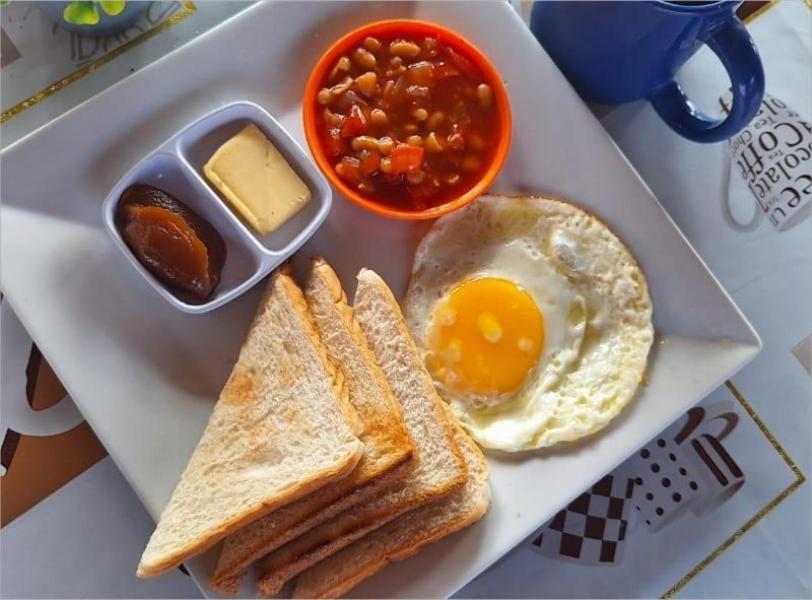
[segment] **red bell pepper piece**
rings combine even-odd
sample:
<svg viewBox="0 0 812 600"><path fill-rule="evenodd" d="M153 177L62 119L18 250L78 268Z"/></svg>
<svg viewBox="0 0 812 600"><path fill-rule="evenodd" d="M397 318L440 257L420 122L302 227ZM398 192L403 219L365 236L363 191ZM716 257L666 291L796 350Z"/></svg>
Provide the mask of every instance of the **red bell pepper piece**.
<svg viewBox="0 0 812 600"><path fill-rule="evenodd" d="M391 153L391 170L393 174L406 174L419 169L422 163L424 153L424 149L421 147L412 146L408 144L400 143L394 147Z"/></svg>
<svg viewBox="0 0 812 600"><path fill-rule="evenodd" d="M339 158L343 153L343 143L339 129L331 127L327 131L327 135L325 141L325 150L328 156L334 159Z"/></svg>
<svg viewBox="0 0 812 600"><path fill-rule="evenodd" d="M381 155L377 152L363 150L360 155L360 162L359 167L361 175L368 176L378 171L380 166Z"/></svg>
<svg viewBox="0 0 812 600"><path fill-rule="evenodd" d="M468 59L448 46L444 46L443 50L450 59L456 68L462 73L470 79L477 80L481 78L481 74L474 64Z"/></svg>
<svg viewBox="0 0 812 600"><path fill-rule="evenodd" d="M367 129L367 121L362 111L358 105L353 105L341 128L341 137L355 137L366 133Z"/></svg>

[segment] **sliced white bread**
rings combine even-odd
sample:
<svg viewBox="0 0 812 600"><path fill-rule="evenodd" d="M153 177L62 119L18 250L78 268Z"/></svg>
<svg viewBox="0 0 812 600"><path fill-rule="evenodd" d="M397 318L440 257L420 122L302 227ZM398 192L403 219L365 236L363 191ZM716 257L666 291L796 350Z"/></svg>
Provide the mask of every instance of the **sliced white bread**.
<svg viewBox="0 0 812 600"><path fill-rule="evenodd" d="M285 268L273 273L235 365L218 399L208 423L144 551L136 574L141 577L152 577L172 569L185 560L200 553L248 523L323 486L347 476L361 459L365 448L353 430L359 426L349 404L343 378L330 361L313 324L313 318L302 293Z"/></svg>
<svg viewBox="0 0 812 600"><path fill-rule="evenodd" d="M249 524L226 538L211 583L220 593L234 593L240 586L243 572L250 564L283 544L347 509L380 494L410 472L416 461L412 461L414 446L405 426L401 410L352 312L337 275L323 259L317 257L312 263L310 276L305 287L305 298L314 317L316 327L331 360L344 374L349 392L349 399L363 427L359 436L365 446L365 453L354 471L346 478L277 510Z"/></svg>
<svg viewBox="0 0 812 600"><path fill-rule="evenodd" d="M336 598L348 592L362 581L382 569L391 562L408 558L425 546L478 521L487 511L490 503L489 472L488 463L479 448L459 426L455 426L456 438L466 460L469 476L467 483L461 488L443 498L401 516L305 571L297 578L293 592L293 598Z"/></svg>
<svg viewBox="0 0 812 600"><path fill-rule="evenodd" d="M267 596L277 593L287 581L307 568L402 514L439 498L462 486L468 478L465 461L455 440L455 422L436 392L407 328L398 304L385 282L374 272L364 269L359 273L354 305L354 314L403 412L407 427L417 447L419 462L410 475L401 484L382 496L345 512L274 551L257 564L257 584L261 593Z"/></svg>

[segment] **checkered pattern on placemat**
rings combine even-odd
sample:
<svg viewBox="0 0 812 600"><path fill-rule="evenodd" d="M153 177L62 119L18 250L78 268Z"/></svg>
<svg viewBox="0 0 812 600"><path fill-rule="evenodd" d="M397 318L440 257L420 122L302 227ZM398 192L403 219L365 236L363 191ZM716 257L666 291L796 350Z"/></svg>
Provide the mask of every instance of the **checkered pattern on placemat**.
<svg viewBox="0 0 812 600"><path fill-rule="evenodd" d="M546 524L541 533L532 541L532 545L546 556L596 564L611 564L619 561L621 554L620 549L625 539L635 482L630 478L607 475L592 487L589 491L582 494Z"/></svg>

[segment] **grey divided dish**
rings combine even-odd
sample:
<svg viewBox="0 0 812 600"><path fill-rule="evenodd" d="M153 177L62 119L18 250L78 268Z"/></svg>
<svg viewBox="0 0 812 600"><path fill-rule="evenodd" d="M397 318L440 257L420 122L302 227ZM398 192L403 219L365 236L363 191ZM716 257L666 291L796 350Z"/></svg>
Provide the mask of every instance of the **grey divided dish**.
<svg viewBox="0 0 812 600"><path fill-rule="evenodd" d="M103 215L106 228L116 244L146 281L167 301L181 311L194 314L206 313L224 305L249 289L288 258L313 235L328 215L332 202L332 193L329 184L303 149L275 119L258 105L248 102L235 102L203 116L173 136L135 165L110 191L103 204ZM220 281L211 298L202 304L187 303L179 298L140 263L125 243L114 222L117 204L123 192L133 184L150 185L170 193L211 224L219 233L226 244L227 254ZM272 233L262 236L252 231L202 176L203 166L219 147L249 123L254 123L272 142L311 191L311 200L302 210Z"/></svg>

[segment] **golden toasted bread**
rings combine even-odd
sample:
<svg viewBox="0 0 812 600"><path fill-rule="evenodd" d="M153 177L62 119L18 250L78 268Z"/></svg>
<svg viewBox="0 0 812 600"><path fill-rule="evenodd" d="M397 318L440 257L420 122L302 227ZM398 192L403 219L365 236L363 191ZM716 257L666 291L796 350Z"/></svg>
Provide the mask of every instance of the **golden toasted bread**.
<svg viewBox="0 0 812 600"><path fill-rule="evenodd" d="M352 473L365 449L354 430L358 423L348 402L342 374L334 369L314 325L312 316L303 295L285 267L271 276L265 293L232 372L221 393L206 428L145 549L137 573L141 577L153 577L171 569L249 523L328 484L334 483Z"/></svg>

